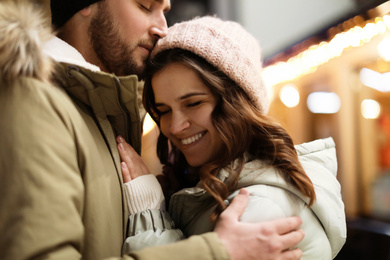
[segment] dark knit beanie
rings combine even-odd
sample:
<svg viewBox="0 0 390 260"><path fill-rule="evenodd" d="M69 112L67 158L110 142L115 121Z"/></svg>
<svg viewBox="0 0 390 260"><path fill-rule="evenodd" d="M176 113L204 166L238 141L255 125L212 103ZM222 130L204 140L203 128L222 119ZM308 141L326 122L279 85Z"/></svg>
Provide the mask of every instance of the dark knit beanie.
<svg viewBox="0 0 390 260"><path fill-rule="evenodd" d="M101 1L99 0L51 0L51 4L50 5L51 7L52 23L55 28L58 28L62 26L75 14L79 11L88 6L96 2Z"/></svg>

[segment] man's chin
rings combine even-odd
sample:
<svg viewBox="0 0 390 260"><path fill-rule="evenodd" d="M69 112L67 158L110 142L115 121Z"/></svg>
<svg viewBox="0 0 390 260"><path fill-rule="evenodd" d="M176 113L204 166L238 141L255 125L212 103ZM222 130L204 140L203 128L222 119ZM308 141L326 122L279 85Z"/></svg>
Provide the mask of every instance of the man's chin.
<svg viewBox="0 0 390 260"><path fill-rule="evenodd" d="M143 67L139 67L138 66L137 71L136 73L132 73L135 74L138 76L139 80L144 80L145 78L145 66L141 66Z"/></svg>
<svg viewBox="0 0 390 260"><path fill-rule="evenodd" d="M135 70L133 74L137 75L139 79L140 80L144 80L145 76L146 62L147 61L143 61L142 64L135 67Z"/></svg>
<svg viewBox="0 0 390 260"><path fill-rule="evenodd" d="M123 69L123 74L125 74L121 76L137 75L140 80L144 79L145 75L145 64L137 65L136 66L133 62L132 64L128 64L124 70Z"/></svg>

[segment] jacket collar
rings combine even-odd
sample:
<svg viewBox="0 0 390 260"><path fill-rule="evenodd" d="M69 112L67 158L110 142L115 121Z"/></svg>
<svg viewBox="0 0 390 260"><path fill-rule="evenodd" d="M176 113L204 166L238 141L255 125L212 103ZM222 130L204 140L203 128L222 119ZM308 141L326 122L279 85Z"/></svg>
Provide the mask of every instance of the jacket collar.
<svg viewBox="0 0 390 260"><path fill-rule="evenodd" d="M104 112L107 116L115 116L122 115L126 109L126 105L133 104L138 104L137 96L142 86L136 75L132 75L124 77L118 77L113 74L111 74L99 71L92 71L83 67L76 66L73 64L65 63L61 63L58 69L59 73L61 76L61 84L70 94L89 106L94 106L93 101L90 96L90 92L95 92L99 97L101 99Z"/></svg>
<svg viewBox="0 0 390 260"><path fill-rule="evenodd" d="M136 151L140 152L142 129L142 120L146 113L142 106L142 102L141 95L143 87L143 83L139 81L136 75L118 77L113 74L103 72L96 66L85 61L82 55L72 46L57 37L53 37L44 47L45 53L58 62L57 73L55 80L74 98L92 109L97 119L103 119L108 118L116 133L121 135L133 146Z"/></svg>
<svg viewBox="0 0 390 260"><path fill-rule="evenodd" d="M118 77L113 74L103 72L96 66L85 61L83 57L77 50L67 43L56 37L54 37L49 43L44 46L44 52L57 62L56 74L54 79L58 85L64 88L69 94L79 105L78 107L82 110L86 109L94 119L98 125L106 141L116 167L119 180L122 180L119 155L116 146L115 135L119 134L125 138L139 154L141 150L142 122L145 112L141 105L141 95L143 84L139 82L137 75L132 75L125 77ZM127 222L128 211L124 209L123 216L123 225L125 226ZM123 208L127 204L123 200ZM124 236L126 235L124 228Z"/></svg>
<svg viewBox="0 0 390 260"><path fill-rule="evenodd" d="M54 60L61 64L58 68L61 79L61 85L76 98L88 106L92 105L87 94L88 91L96 91L103 101L104 111L110 116L116 116L123 113L123 108L132 105L131 110L134 110L134 105L141 106L141 95L143 83L139 81L137 75L118 77L113 74L102 72L98 66L88 63L78 51L74 47L57 37L53 37L44 47L44 52Z"/></svg>
<svg viewBox="0 0 390 260"><path fill-rule="evenodd" d="M44 45L44 53L50 57L54 60L60 63L66 63L75 65L88 69L92 71L101 71L99 67L87 62L81 54L72 46L68 44L68 43L57 37L54 37Z"/></svg>

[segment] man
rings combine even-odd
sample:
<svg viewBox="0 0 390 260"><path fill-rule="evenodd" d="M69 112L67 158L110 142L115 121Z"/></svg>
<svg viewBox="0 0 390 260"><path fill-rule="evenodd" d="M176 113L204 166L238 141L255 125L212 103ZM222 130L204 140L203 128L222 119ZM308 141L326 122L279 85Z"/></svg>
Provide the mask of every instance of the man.
<svg viewBox="0 0 390 260"><path fill-rule="evenodd" d="M160 224L168 229L170 225L156 209L148 209L147 203L139 207L144 210L128 217L129 213L123 191L120 161L114 136L121 135L139 152L141 145L141 126L143 113L139 106L140 101L138 92L142 87L137 76L142 77L146 61L156 41L165 36L167 29L164 13L170 9L170 0L52 0L53 22L60 38L55 38L46 46L46 51L57 63L54 79L59 88L33 83L39 87L32 88L28 85L19 84L14 88L0 89L0 108L3 114L0 123L2 148L0 155L1 192L0 205L2 209L0 216L0 250L2 259L25 259L42 258L65 259L102 259L106 258L147 259L300 259L300 250L284 251L298 243L304 237L301 231L289 232L300 226L300 219L294 218L260 224L247 224L237 221L247 202L248 194L244 191L221 216L214 232L192 237L177 243L135 251L129 256L121 256L122 245L127 236L132 236L135 241L146 241L150 231ZM155 179L138 177L132 181L134 190L143 195L148 195L147 187ZM26 11L23 16L30 15Z"/></svg>

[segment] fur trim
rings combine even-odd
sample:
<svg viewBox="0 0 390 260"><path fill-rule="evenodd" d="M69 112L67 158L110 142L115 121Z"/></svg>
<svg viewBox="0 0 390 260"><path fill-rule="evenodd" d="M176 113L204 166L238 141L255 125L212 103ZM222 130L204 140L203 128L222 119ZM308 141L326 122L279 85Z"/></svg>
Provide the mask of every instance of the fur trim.
<svg viewBox="0 0 390 260"><path fill-rule="evenodd" d="M51 59L43 53L42 47L53 35L48 23L43 17L43 13L38 11L29 1L18 1L12 0L10 1L4 1L0 2L0 75L3 80L11 82L22 76L33 77L40 80L48 81L53 67Z"/></svg>

